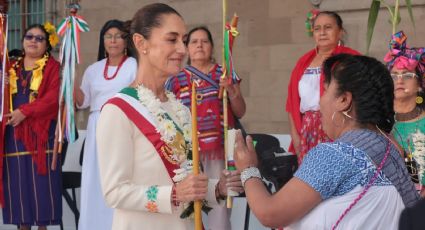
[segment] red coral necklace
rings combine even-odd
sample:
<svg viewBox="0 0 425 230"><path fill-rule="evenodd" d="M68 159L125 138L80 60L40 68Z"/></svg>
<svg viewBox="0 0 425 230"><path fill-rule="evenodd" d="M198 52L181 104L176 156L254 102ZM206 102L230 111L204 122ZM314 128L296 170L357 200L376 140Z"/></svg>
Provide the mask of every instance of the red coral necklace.
<svg viewBox="0 0 425 230"><path fill-rule="evenodd" d="M105 80L110 80L114 79L117 75L120 69L127 58L127 57L128 56L124 55L121 60L114 74L110 77L108 76L108 72L109 64L110 60L109 57L107 58L106 63L104 69L104 76Z"/></svg>

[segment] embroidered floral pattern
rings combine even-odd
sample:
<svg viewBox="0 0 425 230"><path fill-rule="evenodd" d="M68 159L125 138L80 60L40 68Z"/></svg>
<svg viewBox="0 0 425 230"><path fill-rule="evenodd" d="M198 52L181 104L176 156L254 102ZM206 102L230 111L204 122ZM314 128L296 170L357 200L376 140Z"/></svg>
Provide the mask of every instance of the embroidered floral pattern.
<svg viewBox="0 0 425 230"><path fill-rule="evenodd" d="M170 103L172 114L176 115L174 121L165 110L161 108L161 101L156 97L152 91L140 84L136 89L139 100L153 116L157 124L156 127L157 132L161 134L161 140L165 142L167 146L163 146L163 154L168 161L179 164L180 168L173 171L176 175L171 179L175 182L179 182L192 172L193 167L191 157L191 142L192 136L190 110L178 100L175 97L173 93L166 91L166 95ZM152 186L146 191L146 195L149 200L145 206L146 209L150 212L158 212L158 207L156 202L157 198L158 189L156 186ZM180 218L185 218L189 216L193 213L193 202L184 204L185 212L184 210ZM204 203L203 207L207 212L211 209Z"/></svg>
<svg viewBox="0 0 425 230"><path fill-rule="evenodd" d="M158 207L156 203L156 202L149 201L146 205L145 207L149 212L156 213L160 211L158 211Z"/></svg>
<svg viewBox="0 0 425 230"><path fill-rule="evenodd" d="M156 186L150 186L146 192L145 193L148 200L147 205L146 203L145 207L149 212L153 212L154 213L158 212L157 198L158 192L158 186L154 185Z"/></svg>

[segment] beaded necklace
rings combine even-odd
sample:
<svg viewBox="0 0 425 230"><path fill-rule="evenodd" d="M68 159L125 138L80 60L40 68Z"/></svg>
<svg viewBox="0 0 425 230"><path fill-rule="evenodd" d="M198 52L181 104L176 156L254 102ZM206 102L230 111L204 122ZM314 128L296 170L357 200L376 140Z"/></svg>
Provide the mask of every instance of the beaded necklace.
<svg viewBox="0 0 425 230"><path fill-rule="evenodd" d="M107 58L106 63L104 69L104 76L105 80L110 80L114 79L117 75L120 69L127 58L127 57L128 56L124 55L121 60L114 74L110 77L108 75L108 70L110 61L109 57Z"/></svg>
<svg viewBox="0 0 425 230"><path fill-rule="evenodd" d="M413 109L413 110L406 113L395 113L395 119L398 121L407 121L412 120L416 118L421 115L422 111L422 109L417 106Z"/></svg>

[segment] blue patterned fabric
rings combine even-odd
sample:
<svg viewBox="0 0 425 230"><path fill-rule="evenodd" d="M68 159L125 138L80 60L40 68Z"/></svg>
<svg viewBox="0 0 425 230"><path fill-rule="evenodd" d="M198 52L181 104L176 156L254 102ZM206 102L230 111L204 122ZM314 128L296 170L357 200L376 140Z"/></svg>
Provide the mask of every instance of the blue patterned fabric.
<svg viewBox="0 0 425 230"><path fill-rule="evenodd" d="M332 143L323 143L318 145L310 151L304 159L300 167L294 176L308 184L315 190L319 192L323 200L343 195L349 192L359 185L363 187L367 185L376 172L377 168L366 152L359 149L350 144L338 142ZM381 171L377 179L374 183L374 186L392 186L391 182Z"/></svg>

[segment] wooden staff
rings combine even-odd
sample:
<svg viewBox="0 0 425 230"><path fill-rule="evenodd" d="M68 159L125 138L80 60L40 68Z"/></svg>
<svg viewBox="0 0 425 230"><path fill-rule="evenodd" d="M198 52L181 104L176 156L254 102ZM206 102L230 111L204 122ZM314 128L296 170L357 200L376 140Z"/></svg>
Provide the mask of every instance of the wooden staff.
<svg viewBox="0 0 425 230"><path fill-rule="evenodd" d="M223 118L224 140L224 149L225 169L228 170L228 150L227 152L228 144L228 106L227 91L220 87L219 97L219 99L222 93L223 109ZM225 56L225 48L224 41L225 43L226 23L227 5L227 1L223 0L223 36L222 57L222 61L223 75L220 77L226 79L227 77L227 71ZM232 208L232 198L231 196L227 196L227 203L226 201L227 208Z"/></svg>
<svg viewBox="0 0 425 230"><path fill-rule="evenodd" d="M64 131L65 127L64 122L66 122L66 110L65 106L61 106L63 107L58 110L62 110L62 114L61 121L60 123L58 119L58 123L56 127L55 135L55 139L54 144L52 161L51 168L53 170L55 170L57 166L57 157L59 153L62 153L62 149L63 143L64 137L63 139Z"/></svg>
<svg viewBox="0 0 425 230"><path fill-rule="evenodd" d="M199 162L199 148L197 130L197 112L196 93L195 82L192 82L191 108L192 124L192 151L193 171L194 175L199 175L199 171L200 167ZM194 212L195 230L202 230L201 202L200 200L196 200L195 202L194 200Z"/></svg>

